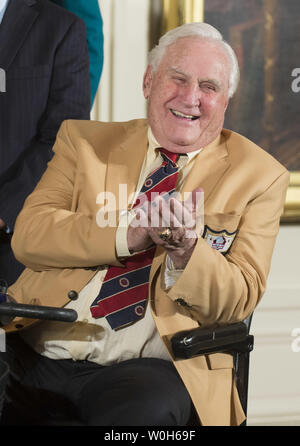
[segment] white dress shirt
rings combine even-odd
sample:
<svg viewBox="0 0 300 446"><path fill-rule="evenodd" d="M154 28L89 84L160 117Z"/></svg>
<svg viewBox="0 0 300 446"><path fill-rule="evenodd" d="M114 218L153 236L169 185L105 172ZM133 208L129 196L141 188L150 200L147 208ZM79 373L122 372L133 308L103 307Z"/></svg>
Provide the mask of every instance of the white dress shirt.
<svg viewBox="0 0 300 446"><path fill-rule="evenodd" d="M137 357L153 357L171 360L167 350L156 329L149 305L147 306L144 318L133 324L117 331L112 330L105 317L96 319L91 316L90 306L98 294L106 273L107 269L103 269L98 272L79 294L78 299L67 304L65 308L71 308L77 311L78 315L77 321L71 324L60 322L42 322L37 325L22 332L23 339L36 351L49 358L56 359L88 360L103 365L108 365ZM137 188L137 194L141 189L147 176L162 163L162 157L157 149L159 145L155 140L149 127L148 136L148 149L141 172ZM177 185L179 191L186 177L192 167L195 156L199 153L201 149L180 158ZM116 250L120 257L130 255L127 245L127 226L120 220L116 240ZM165 280L166 288L172 285L181 272L167 269ZM133 216L124 209L123 218L129 223ZM127 205L133 205L135 199Z"/></svg>
<svg viewBox="0 0 300 446"><path fill-rule="evenodd" d="M2 20L8 4L9 0L0 0L0 25L2 21Z"/></svg>

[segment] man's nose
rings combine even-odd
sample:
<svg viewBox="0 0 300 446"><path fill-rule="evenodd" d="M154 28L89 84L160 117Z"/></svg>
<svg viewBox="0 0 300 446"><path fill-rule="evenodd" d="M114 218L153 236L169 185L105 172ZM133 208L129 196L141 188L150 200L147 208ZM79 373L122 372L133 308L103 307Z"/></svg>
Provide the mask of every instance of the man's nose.
<svg viewBox="0 0 300 446"><path fill-rule="evenodd" d="M198 83L189 83L184 86L184 87L181 92L182 99L187 106L192 107L199 107L201 104L201 90L199 87Z"/></svg>

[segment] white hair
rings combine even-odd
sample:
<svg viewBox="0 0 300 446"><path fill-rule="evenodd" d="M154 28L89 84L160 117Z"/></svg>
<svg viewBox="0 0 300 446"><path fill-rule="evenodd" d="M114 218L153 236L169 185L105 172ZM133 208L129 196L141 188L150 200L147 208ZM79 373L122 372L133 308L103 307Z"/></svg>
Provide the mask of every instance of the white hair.
<svg viewBox="0 0 300 446"><path fill-rule="evenodd" d="M231 65L228 96L231 98L237 89L240 77L240 73L237 58L232 48L223 38L222 34L215 28L207 23L199 22L185 24L169 31L161 37L158 44L149 52L149 63L153 70L153 71L157 71L164 55L167 47L175 42L177 39L185 37L198 37L216 42L218 42L223 48L228 56Z"/></svg>

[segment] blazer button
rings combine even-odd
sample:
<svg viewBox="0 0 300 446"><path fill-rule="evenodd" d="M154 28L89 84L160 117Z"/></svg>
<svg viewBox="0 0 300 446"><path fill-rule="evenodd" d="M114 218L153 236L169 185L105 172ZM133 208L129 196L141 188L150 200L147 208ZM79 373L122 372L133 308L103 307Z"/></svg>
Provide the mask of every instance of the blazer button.
<svg viewBox="0 0 300 446"><path fill-rule="evenodd" d="M76 300L78 297L78 293L74 290L70 290L68 293L68 298L71 300Z"/></svg>

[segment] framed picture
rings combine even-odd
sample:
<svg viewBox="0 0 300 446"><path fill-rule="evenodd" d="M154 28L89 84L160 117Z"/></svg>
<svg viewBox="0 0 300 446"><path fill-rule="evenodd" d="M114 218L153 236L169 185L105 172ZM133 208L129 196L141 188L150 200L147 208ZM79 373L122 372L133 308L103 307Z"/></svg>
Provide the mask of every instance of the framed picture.
<svg viewBox="0 0 300 446"><path fill-rule="evenodd" d="M281 223L300 223L300 126L299 122L300 96L300 0L162 0L163 11L161 28L162 32L184 23L202 20L217 27L236 52L241 70L241 79L239 87L229 106L226 114L225 127L243 134L271 154L291 172L291 179Z"/></svg>

